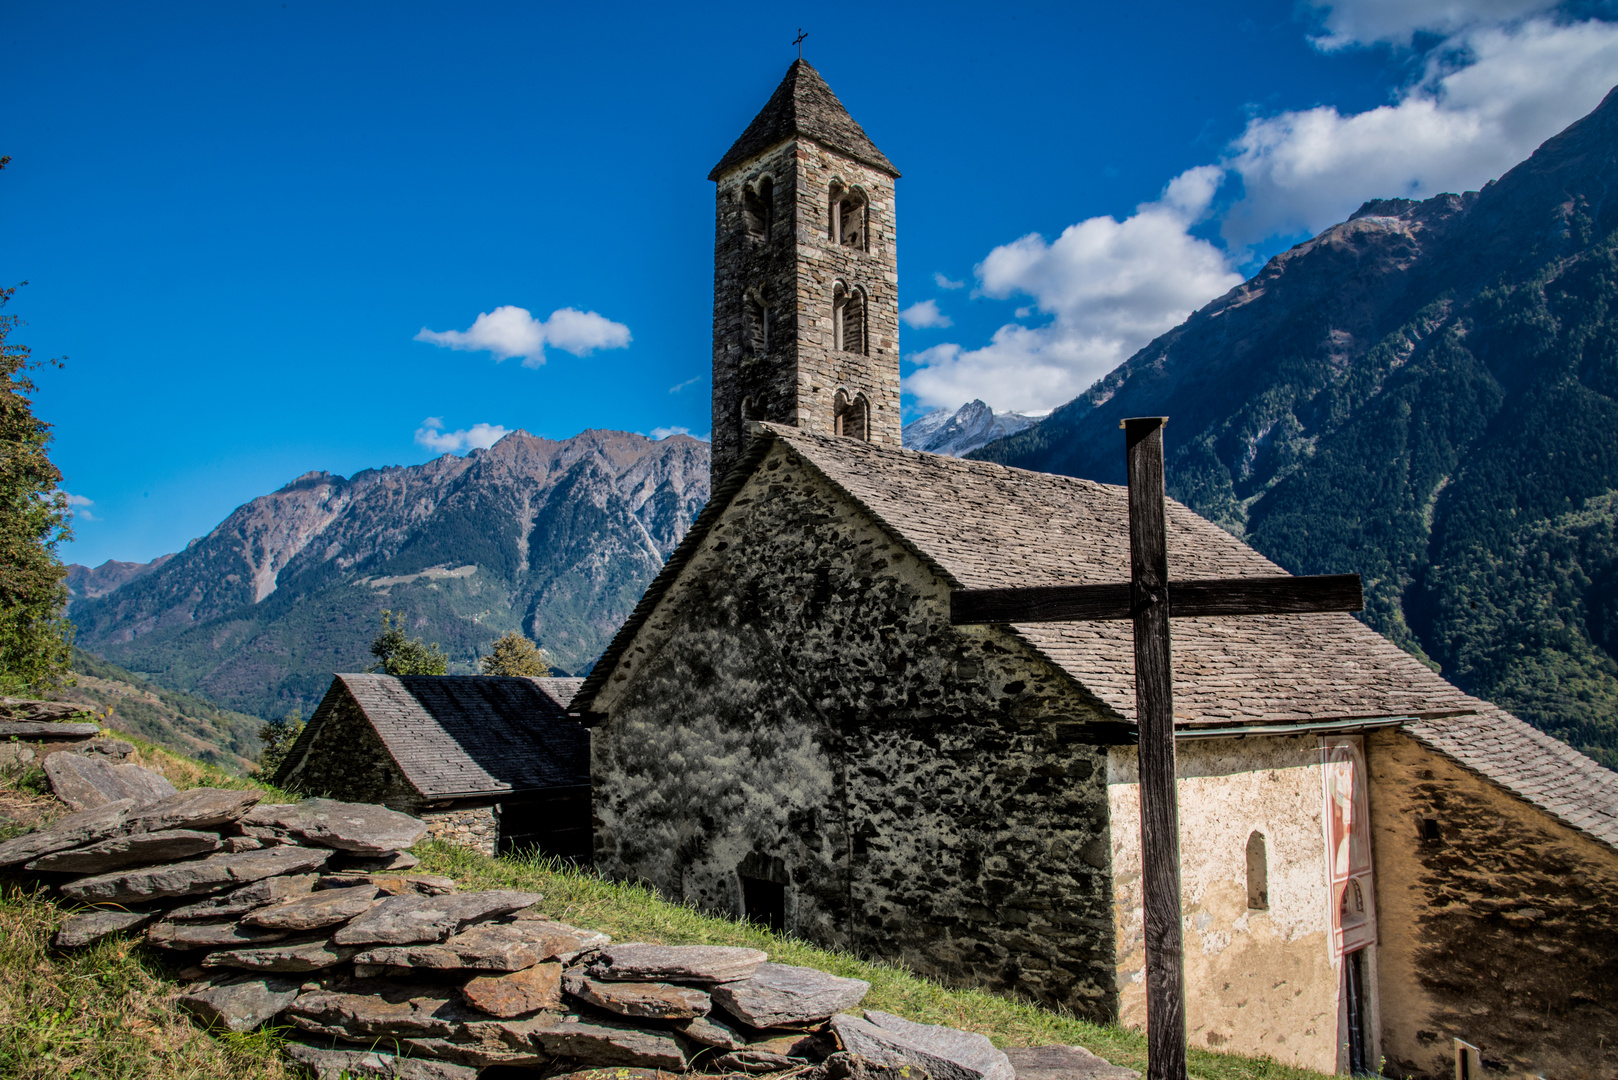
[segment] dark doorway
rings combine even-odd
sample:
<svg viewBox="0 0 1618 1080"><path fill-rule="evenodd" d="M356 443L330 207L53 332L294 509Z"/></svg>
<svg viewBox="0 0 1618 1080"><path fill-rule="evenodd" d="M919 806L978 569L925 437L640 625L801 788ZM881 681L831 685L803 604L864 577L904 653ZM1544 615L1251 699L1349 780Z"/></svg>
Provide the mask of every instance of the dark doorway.
<svg viewBox="0 0 1618 1080"><path fill-rule="evenodd" d="M744 918L750 923L775 931L785 931L785 886L781 883L739 874L742 887Z"/></svg>
<svg viewBox="0 0 1618 1080"><path fill-rule="evenodd" d="M588 786L543 790L499 805L498 853L504 855L536 851L541 855L563 859L575 865L589 865L593 856L591 792Z"/></svg>
<svg viewBox="0 0 1618 1080"><path fill-rule="evenodd" d="M1373 1074L1367 1065L1366 1039L1367 1007L1365 994L1366 980L1364 966L1363 949L1345 955L1345 988L1347 999L1347 1012L1349 1072L1351 1076L1364 1076Z"/></svg>

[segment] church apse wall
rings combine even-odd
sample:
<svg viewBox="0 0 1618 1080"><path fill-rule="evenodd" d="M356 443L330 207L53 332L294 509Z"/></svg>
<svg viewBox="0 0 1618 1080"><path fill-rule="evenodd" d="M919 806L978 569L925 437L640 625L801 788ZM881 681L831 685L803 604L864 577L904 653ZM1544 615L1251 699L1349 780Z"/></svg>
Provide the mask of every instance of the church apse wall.
<svg viewBox="0 0 1618 1080"><path fill-rule="evenodd" d="M648 620L592 705L607 718L592 733L597 866L611 876L641 880L712 912L774 920L812 941L903 961L943 981L1006 990L1103 1018L1115 1010L1105 749L1091 737L1098 714L1065 677L1001 630L949 626L947 583L786 447L777 443L730 505Z"/></svg>
<svg viewBox="0 0 1618 1080"><path fill-rule="evenodd" d="M1453 1077L1453 1039L1460 1038L1480 1049L1483 1065L1507 1075L1541 1075L1569 1080L1592 1080L1618 1075L1618 855L1399 732L1378 732L1367 738L1376 861L1384 1054L1399 1076Z"/></svg>
<svg viewBox="0 0 1618 1080"><path fill-rule="evenodd" d="M1330 959L1320 748L1314 736L1183 740L1176 745L1180 822L1188 1039L1193 1046L1271 1057L1332 1073L1339 1064L1339 972ZM1120 1016L1125 1025L1146 1027L1138 763L1134 747L1117 747L1111 753L1112 856L1115 864Z"/></svg>

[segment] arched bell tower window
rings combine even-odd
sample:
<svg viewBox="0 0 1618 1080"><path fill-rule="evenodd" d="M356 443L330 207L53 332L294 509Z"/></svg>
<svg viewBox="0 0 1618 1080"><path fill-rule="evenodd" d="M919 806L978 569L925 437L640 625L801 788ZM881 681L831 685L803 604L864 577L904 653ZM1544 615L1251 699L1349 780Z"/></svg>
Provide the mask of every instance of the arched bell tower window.
<svg viewBox="0 0 1618 1080"><path fill-rule="evenodd" d="M839 389L834 397L834 431L835 435L869 441L869 405L864 395L856 395L851 399L846 391Z"/></svg>
<svg viewBox="0 0 1618 1080"><path fill-rule="evenodd" d="M774 182L767 176L760 179L757 184L744 187L742 193L742 205L744 226L749 238L758 241L766 241L770 235L774 203Z"/></svg>
<svg viewBox="0 0 1618 1080"><path fill-rule="evenodd" d="M839 282L834 289L834 350L867 355L866 310L866 298L862 289Z"/></svg>
<svg viewBox="0 0 1618 1080"><path fill-rule="evenodd" d="M868 229L868 201L859 189L846 187L840 182L834 181L830 188L828 228L828 237L835 244L863 251L868 249L867 239Z"/></svg>
<svg viewBox="0 0 1618 1080"><path fill-rule="evenodd" d="M743 300L743 351L746 356L761 358L768 354L770 345L772 311L768 291L761 288L751 288L746 291Z"/></svg>

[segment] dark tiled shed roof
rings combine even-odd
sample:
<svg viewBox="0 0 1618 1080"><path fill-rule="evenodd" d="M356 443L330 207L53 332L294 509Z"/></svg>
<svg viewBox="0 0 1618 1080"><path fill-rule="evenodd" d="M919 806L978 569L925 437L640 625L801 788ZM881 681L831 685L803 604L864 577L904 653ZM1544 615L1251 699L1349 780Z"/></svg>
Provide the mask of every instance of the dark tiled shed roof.
<svg viewBox="0 0 1618 1080"><path fill-rule="evenodd" d="M565 710L584 680L477 676L392 676L368 674L337 674L321 709L337 695L346 694L358 705L410 783L427 799L510 793L589 783L589 735Z"/></svg>
<svg viewBox="0 0 1618 1080"><path fill-rule="evenodd" d="M1465 694L1348 614L1173 620L1176 724L1190 726L1410 716L1403 728L1419 741L1611 846L1618 847L1618 775L1498 708ZM784 443L956 587L973 588L1114 582L1128 580L1126 489L1119 486L805 433L778 425L755 425L756 437L585 683L578 704L586 709L634 634L773 443ZM1134 719L1132 628L1128 622L1022 624L1009 628L1128 722ZM1168 508L1169 573L1178 578L1285 575L1281 567L1172 499Z"/></svg>
<svg viewBox="0 0 1618 1080"><path fill-rule="evenodd" d="M900 174L853 119L818 72L804 60L798 58L790 67L785 77L766 104L710 173L708 179L716 181L733 167L793 137L805 137L896 177Z"/></svg>

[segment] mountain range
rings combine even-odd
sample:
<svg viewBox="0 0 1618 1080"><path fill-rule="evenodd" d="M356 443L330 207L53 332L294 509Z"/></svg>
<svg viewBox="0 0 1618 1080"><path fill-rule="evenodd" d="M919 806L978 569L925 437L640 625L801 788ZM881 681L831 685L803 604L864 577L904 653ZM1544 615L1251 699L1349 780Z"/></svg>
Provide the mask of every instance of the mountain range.
<svg viewBox="0 0 1618 1080"><path fill-rule="evenodd" d="M1348 220L1271 259L1256 276L1193 314L1041 423L975 451L981 459L1112 482L1124 480L1118 421L1127 416L1164 415L1169 492L1295 573L1360 572L1366 587L1365 621L1453 680L1618 769L1618 321L1618 90L1593 112L1544 144L1531 158L1477 192L1368 202Z"/></svg>
<svg viewBox="0 0 1618 1080"><path fill-rule="evenodd" d="M996 412L982 400L973 400L952 412L946 409L934 409L902 427L902 443L905 448L931 452L949 456L962 456L988 443L1019 432L1037 423L1039 418L1014 412Z"/></svg>
<svg viewBox="0 0 1618 1080"><path fill-rule="evenodd" d="M709 490L709 445L680 434L660 441L629 433L592 431L557 442L518 431L466 456L446 455L423 465L366 470L349 478L314 471L237 509L206 536L149 564L114 563L70 569L71 613L81 647L172 688L200 694L234 710L265 717L312 710L336 671L361 671L373 661L367 650L386 608L403 614L409 631L443 647L454 671L471 672L494 639L513 628L538 641L559 671L587 671L704 504Z"/></svg>

